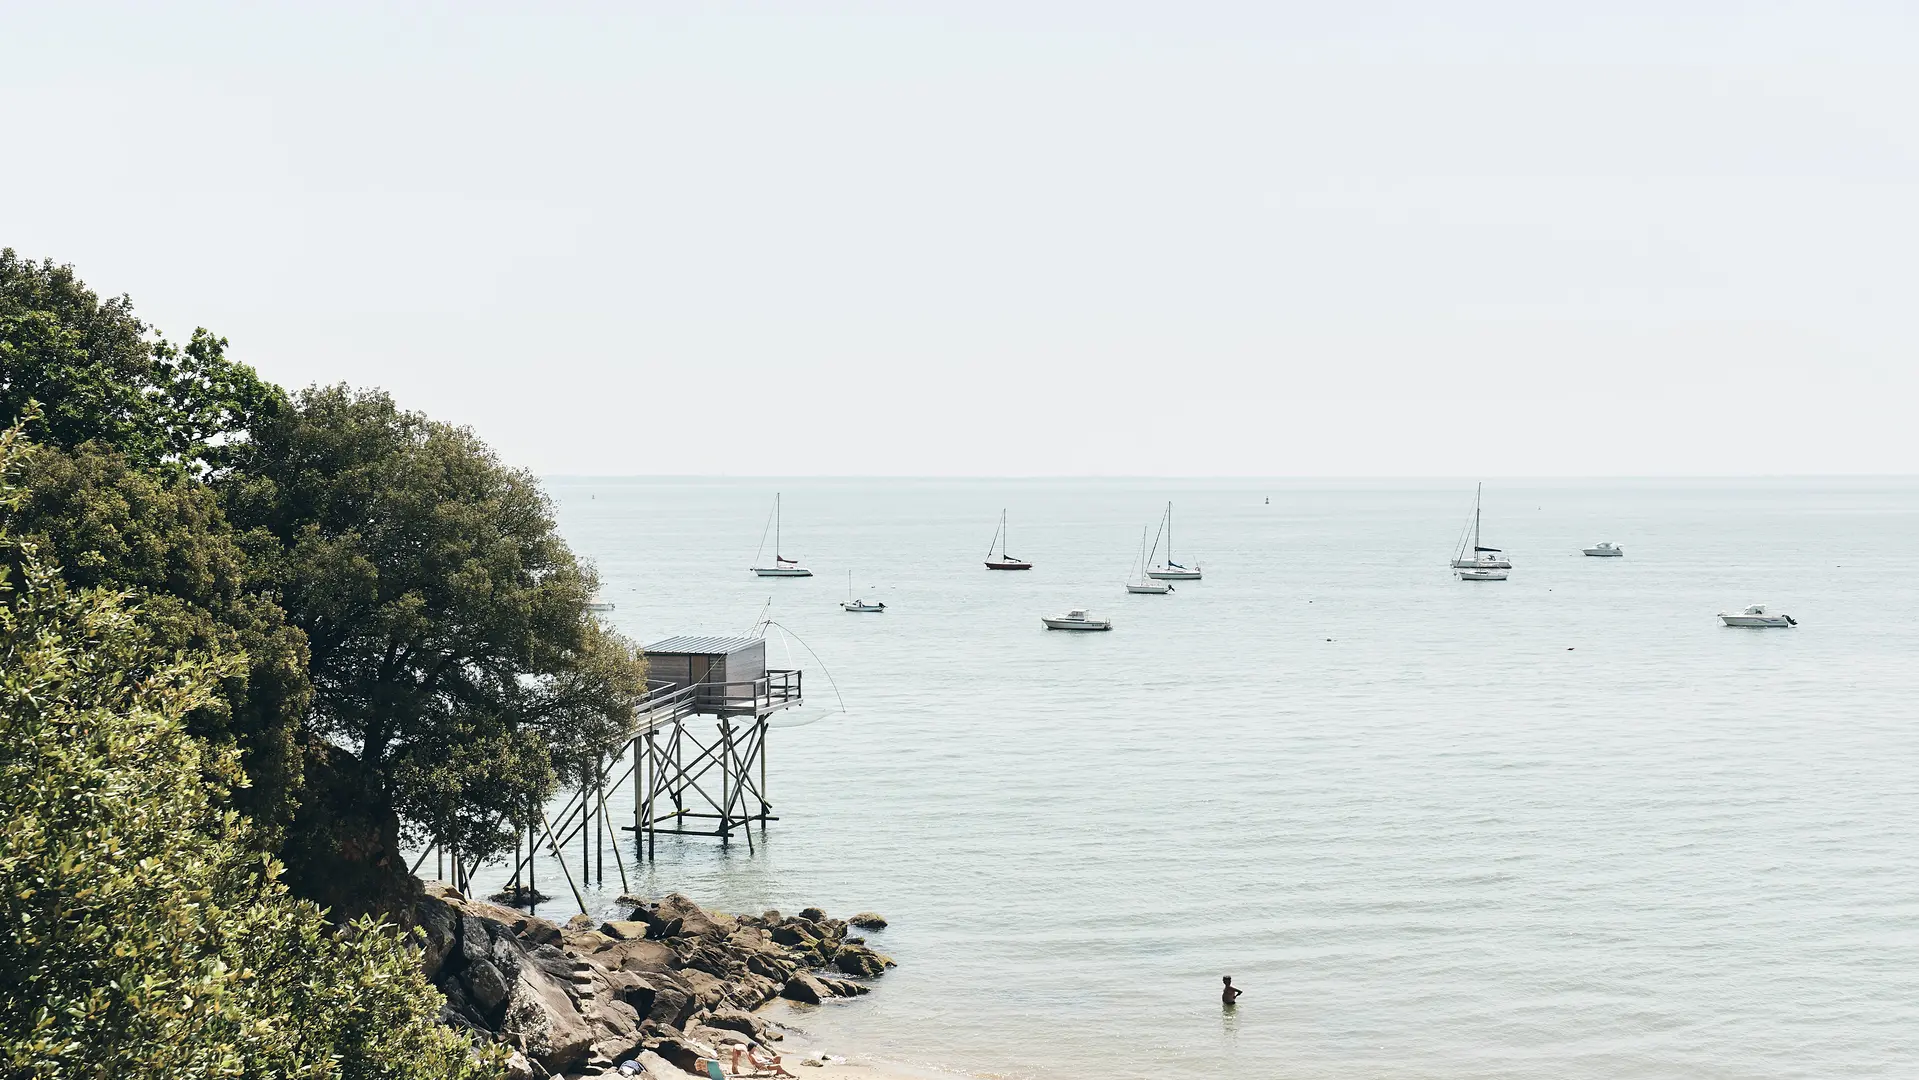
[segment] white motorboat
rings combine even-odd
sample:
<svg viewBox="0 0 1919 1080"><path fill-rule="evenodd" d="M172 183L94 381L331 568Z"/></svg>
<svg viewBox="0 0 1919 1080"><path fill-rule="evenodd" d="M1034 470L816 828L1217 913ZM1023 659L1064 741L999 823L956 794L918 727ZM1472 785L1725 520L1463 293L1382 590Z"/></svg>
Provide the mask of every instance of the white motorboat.
<svg viewBox="0 0 1919 1080"><path fill-rule="evenodd" d="M1163 529L1166 537L1168 553L1165 562L1149 569L1145 576L1151 579L1162 581L1189 581L1202 579L1201 569L1198 563L1189 568L1177 563L1173 558L1172 533L1172 505L1169 500L1163 519Z"/></svg>
<svg viewBox="0 0 1919 1080"><path fill-rule="evenodd" d="M775 540L776 559L772 566L755 565L751 569L758 577L785 578L813 577L812 571L800 565L797 560L787 559L781 554L780 532L781 526L781 496L776 493L776 505L772 516L771 527ZM765 532L763 531L761 550L756 554L755 563L759 562L764 546Z"/></svg>
<svg viewBox="0 0 1919 1080"><path fill-rule="evenodd" d="M1796 620L1789 615L1768 611L1764 605L1752 605L1739 612L1723 612L1718 615L1727 627L1756 628L1783 628L1796 626Z"/></svg>
<svg viewBox="0 0 1919 1080"><path fill-rule="evenodd" d="M1139 573L1125 584L1129 594L1164 595L1174 591L1174 586L1165 581L1153 580L1146 570L1149 564L1149 558L1146 542L1146 531L1143 527L1140 552L1136 568Z"/></svg>
<svg viewBox="0 0 1919 1080"><path fill-rule="evenodd" d="M1462 567L1455 570L1457 578L1463 581L1503 581L1508 579L1509 570L1491 567Z"/></svg>
<svg viewBox="0 0 1919 1080"><path fill-rule="evenodd" d="M1602 542L1596 546L1582 549L1585 556L1594 557L1623 557L1623 549L1610 542Z"/></svg>
<svg viewBox="0 0 1919 1080"><path fill-rule="evenodd" d="M1112 620L1091 617L1085 609L1073 609L1063 614L1042 618L1043 625L1049 630L1088 631L1108 631L1112 629Z"/></svg>
<svg viewBox="0 0 1919 1080"><path fill-rule="evenodd" d="M849 570L849 599L840 605L845 612L860 613L883 613L886 609L884 602L874 601L869 601L863 598L854 599L852 593L852 571Z"/></svg>
<svg viewBox="0 0 1919 1080"><path fill-rule="evenodd" d="M615 610L615 604L602 600L597 594L586 603L585 609L590 612L606 612Z"/></svg>
<svg viewBox="0 0 1919 1080"><path fill-rule="evenodd" d="M1471 531L1470 556L1466 553L1468 546L1463 538L1451 566L1457 569L1491 569L1510 570L1512 565L1500 549L1485 546L1481 544L1480 526L1481 496L1484 488L1482 483L1476 488L1475 505ZM1498 580L1488 578L1476 580Z"/></svg>

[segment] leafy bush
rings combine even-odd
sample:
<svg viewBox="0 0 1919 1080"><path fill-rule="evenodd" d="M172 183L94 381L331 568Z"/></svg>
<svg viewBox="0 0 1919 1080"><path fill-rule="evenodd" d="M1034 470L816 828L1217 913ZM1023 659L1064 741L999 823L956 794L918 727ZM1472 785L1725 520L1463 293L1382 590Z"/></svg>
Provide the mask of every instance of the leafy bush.
<svg viewBox="0 0 1919 1080"><path fill-rule="evenodd" d="M244 782L235 753L194 739L184 718L211 703L243 658L167 653L140 628L125 597L101 591L76 592L9 535L0 516L0 1076L451 1078L498 1075L497 1052L479 1051L436 1020L443 999L422 978L410 949L392 928L368 919L332 929L316 906L290 898L272 861L247 848L243 818L223 807L228 788ZM10 480L21 451L19 427L0 438L0 500L18 502Z"/></svg>

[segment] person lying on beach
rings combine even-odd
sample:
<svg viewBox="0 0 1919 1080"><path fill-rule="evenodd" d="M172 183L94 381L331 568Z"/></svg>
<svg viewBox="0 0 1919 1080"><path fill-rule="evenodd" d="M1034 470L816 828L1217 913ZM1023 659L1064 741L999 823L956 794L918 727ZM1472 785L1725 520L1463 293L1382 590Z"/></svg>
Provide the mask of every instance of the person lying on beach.
<svg viewBox="0 0 1919 1080"><path fill-rule="evenodd" d="M748 1048L748 1059L759 1073L769 1073L776 1077L795 1077L796 1075L784 1069L782 1063L782 1057L767 1050L763 1057L759 1048Z"/></svg>
<svg viewBox="0 0 1919 1080"><path fill-rule="evenodd" d="M1226 1005L1233 1005L1242 992L1232 985L1232 979L1230 975L1222 976L1224 987L1222 993L1222 1002Z"/></svg>

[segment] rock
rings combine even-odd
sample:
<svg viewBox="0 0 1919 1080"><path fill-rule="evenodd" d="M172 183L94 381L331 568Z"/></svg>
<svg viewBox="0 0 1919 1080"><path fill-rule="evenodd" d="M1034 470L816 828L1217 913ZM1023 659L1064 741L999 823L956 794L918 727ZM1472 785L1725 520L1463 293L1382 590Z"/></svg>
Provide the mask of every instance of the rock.
<svg viewBox="0 0 1919 1080"><path fill-rule="evenodd" d="M866 937L860 936L851 936L844 939L843 944L850 945L866 945Z"/></svg>
<svg viewBox="0 0 1919 1080"><path fill-rule="evenodd" d="M800 928L789 923L776 926L770 932L771 940L780 944L803 949L816 948L819 939Z"/></svg>
<svg viewBox="0 0 1919 1080"><path fill-rule="evenodd" d="M593 930L593 920L585 914L581 913L570 917L565 925L565 929L582 932Z"/></svg>
<svg viewBox="0 0 1919 1080"><path fill-rule="evenodd" d="M505 1080L537 1080L537 1075L534 1067L525 1054L515 1049L506 1059L504 1076Z"/></svg>
<svg viewBox="0 0 1919 1080"><path fill-rule="evenodd" d="M871 930L885 929L888 925L887 920L879 914L871 912L864 912L853 915L848 921L851 925L862 929Z"/></svg>
<svg viewBox="0 0 1919 1080"><path fill-rule="evenodd" d="M659 903L652 913L654 919L667 924L678 922L680 926L677 932L697 937L724 936L721 926L715 919L684 895L677 893L671 893ZM675 937L677 933L658 933L660 937Z"/></svg>
<svg viewBox="0 0 1919 1080"><path fill-rule="evenodd" d="M702 1023L710 1028L721 1029L756 1040L760 1039L760 1032L763 1025L751 1014L743 1010L735 1008L721 1008L700 1019Z"/></svg>
<svg viewBox="0 0 1919 1080"><path fill-rule="evenodd" d="M499 969L490 960L480 959L470 963L458 977L469 998L483 1017L487 1018L490 1026L496 1025L500 1008L506 1002L510 989Z"/></svg>
<svg viewBox="0 0 1919 1080"><path fill-rule="evenodd" d="M882 974L887 967L896 966L890 959L863 945L844 945L832 956L832 965L845 974L863 977L873 977Z"/></svg>
<svg viewBox="0 0 1919 1080"><path fill-rule="evenodd" d="M421 964L423 972L429 981L437 980L446 959L458 946L458 935L460 927L460 912L444 896L445 887L427 886L423 896L414 906L414 919L418 928L417 938L422 950Z"/></svg>
<svg viewBox="0 0 1919 1080"><path fill-rule="evenodd" d="M808 1004L819 1004L832 995L831 991L812 975L799 972L788 979L781 990L781 998Z"/></svg>
<svg viewBox="0 0 1919 1080"><path fill-rule="evenodd" d="M824 911L817 907L808 907L801 910L798 917L814 922L818 922L822 921L827 917Z"/></svg>
<svg viewBox="0 0 1919 1080"><path fill-rule="evenodd" d="M621 920L603 923L599 928L599 933L613 940L643 940L648 936L649 924L644 921Z"/></svg>
<svg viewBox="0 0 1919 1080"><path fill-rule="evenodd" d="M649 906L649 902L646 898L630 893L622 893L616 899L616 903L627 906L643 908Z"/></svg>
<svg viewBox="0 0 1919 1080"><path fill-rule="evenodd" d="M717 1049L709 1045L683 1036L664 1036L647 1045L647 1050L657 1055L684 1072L703 1074L698 1063L703 1059L718 1059Z"/></svg>
<svg viewBox="0 0 1919 1080"><path fill-rule="evenodd" d="M534 967L522 971L511 988L499 1032L510 1042L522 1046L530 1057L550 1072L559 1072L585 1064L593 1041L593 1033L570 997Z"/></svg>
<svg viewBox="0 0 1919 1080"><path fill-rule="evenodd" d="M863 995L869 993L872 987L846 979L827 976L816 976L819 982L838 997L849 997Z"/></svg>

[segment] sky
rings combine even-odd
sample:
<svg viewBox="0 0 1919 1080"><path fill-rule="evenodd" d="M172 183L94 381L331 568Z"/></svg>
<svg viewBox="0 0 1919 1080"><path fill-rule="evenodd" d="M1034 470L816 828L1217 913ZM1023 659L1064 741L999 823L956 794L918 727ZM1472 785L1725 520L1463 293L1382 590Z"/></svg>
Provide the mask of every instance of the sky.
<svg viewBox="0 0 1919 1080"><path fill-rule="evenodd" d="M1919 9L1905 3L1072 3L357 5L0 3L0 246L65 263L178 340L205 325L273 381L383 386L408 407L475 428L508 461L548 475L1630 476L1919 473L1911 413L1919 394L1919 124Z"/></svg>

